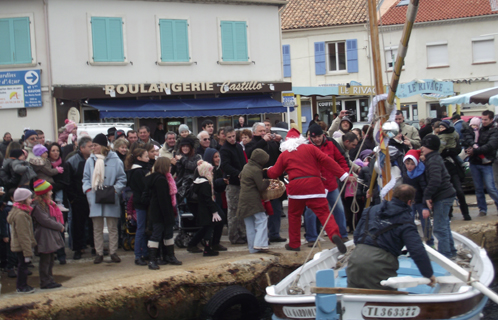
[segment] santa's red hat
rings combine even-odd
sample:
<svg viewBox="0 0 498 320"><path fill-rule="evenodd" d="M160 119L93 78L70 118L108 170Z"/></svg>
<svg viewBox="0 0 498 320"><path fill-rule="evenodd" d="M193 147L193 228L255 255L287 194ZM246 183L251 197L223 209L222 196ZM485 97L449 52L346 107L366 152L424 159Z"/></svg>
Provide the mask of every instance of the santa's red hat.
<svg viewBox="0 0 498 320"><path fill-rule="evenodd" d="M420 157L421 151L419 150L415 150L413 149L408 151L403 159L403 163L404 162L408 159L412 159L417 167Z"/></svg>
<svg viewBox="0 0 498 320"><path fill-rule="evenodd" d="M295 139L300 137L301 135L301 134L297 129L293 128L289 130L286 137L286 140L291 139Z"/></svg>

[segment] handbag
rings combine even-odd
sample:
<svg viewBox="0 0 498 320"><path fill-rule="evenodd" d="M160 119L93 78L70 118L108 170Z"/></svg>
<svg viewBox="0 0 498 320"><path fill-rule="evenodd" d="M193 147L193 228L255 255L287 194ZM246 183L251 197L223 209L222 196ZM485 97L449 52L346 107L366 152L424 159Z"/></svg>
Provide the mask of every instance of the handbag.
<svg viewBox="0 0 498 320"><path fill-rule="evenodd" d="M114 186L103 186L98 188L95 192L96 196L95 197L95 203L100 204L115 204L115 190Z"/></svg>

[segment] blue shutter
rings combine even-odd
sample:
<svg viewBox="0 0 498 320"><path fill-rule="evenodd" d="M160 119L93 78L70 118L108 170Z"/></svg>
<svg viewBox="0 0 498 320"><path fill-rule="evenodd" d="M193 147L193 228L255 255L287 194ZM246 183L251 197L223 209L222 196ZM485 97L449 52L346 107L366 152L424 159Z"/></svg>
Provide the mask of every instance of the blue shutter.
<svg viewBox="0 0 498 320"><path fill-rule="evenodd" d="M318 75L322 75L326 74L326 70L325 51L325 42L316 42L314 43L315 55L315 74Z"/></svg>
<svg viewBox="0 0 498 320"><path fill-rule="evenodd" d="M125 60L124 53L124 48L122 22L122 18L91 17L92 31L93 60L96 62L121 62Z"/></svg>
<svg viewBox="0 0 498 320"><path fill-rule="evenodd" d="M221 21L220 27L221 29L222 53L222 61L248 61L249 59L248 55L247 34L247 26L246 22L242 21Z"/></svg>
<svg viewBox="0 0 498 320"><path fill-rule="evenodd" d="M170 61L174 61L175 58L174 53L174 48L173 25L173 20L160 20L160 29L161 61L165 62Z"/></svg>
<svg viewBox="0 0 498 320"><path fill-rule="evenodd" d="M284 45L282 46L283 58L283 65L284 77L291 77L291 66L290 49L290 45Z"/></svg>
<svg viewBox="0 0 498 320"><path fill-rule="evenodd" d="M350 73L357 73L359 72L358 63L358 55L357 40L355 39L349 39L351 40L346 40L347 60L347 71Z"/></svg>
<svg viewBox="0 0 498 320"><path fill-rule="evenodd" d="M182 62L188 62L190 59L189 51L188 34L188 24L187 20L175 20L174 23L175 47L176 57L175 61Z"/></svg>
<svg viewBox="0 0 498 320"><path fill-rule="evenodd" d="M124 53L123 37L122 18L107 18L108 24L108 43L109 61L114 62L121 62L125 60Z"/></svg>
<svg viewBox="0 0 498 320"><path fill-rule="evenodd" d="M32 63L30 28L30 22L29 17L19 17L21 18L0 19L0 64L28 64Z"/></svg>
<svg viewBox="0 0 498 320"><path fill-rule="evenodd" d="M11 43L12 39L13 40L11 36L10 19L0 19L0 64L13 64L13 51Z"/></svg>

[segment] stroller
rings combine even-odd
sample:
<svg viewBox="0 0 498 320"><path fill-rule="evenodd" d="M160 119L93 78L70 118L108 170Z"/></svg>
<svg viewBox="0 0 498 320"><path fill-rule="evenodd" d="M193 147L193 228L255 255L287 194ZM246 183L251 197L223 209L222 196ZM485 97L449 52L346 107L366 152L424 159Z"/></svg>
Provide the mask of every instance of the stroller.
<svg viewBox="0 0 498 320"><path fill-rule="evenodd" d="M178 222L179 232L174 240L175 245L180 248L184 248L188 247L189 242L193 236L200 228L196 225L196 221L195 212L197 212L196 207L197 203L193 203L187 200L189 192L187 191L177 193L177 202Z"/></svg>
<svg viewBox="0 0 498 320"><path fill-rule="evenodd" d="M124 201L125 215L125 220L123 224L123 237L122 235L123 241L122 246L125 251L133 251L134 249L136 229L137 229L137 219L136 212L133 206L133 191L128 187L122 191L122 197Z"/></svg>

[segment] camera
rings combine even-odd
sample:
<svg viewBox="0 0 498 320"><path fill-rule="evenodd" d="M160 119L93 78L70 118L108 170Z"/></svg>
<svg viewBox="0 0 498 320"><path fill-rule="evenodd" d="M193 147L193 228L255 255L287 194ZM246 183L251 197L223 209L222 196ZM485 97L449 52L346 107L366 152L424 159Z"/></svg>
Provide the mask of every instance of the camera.
<svg viewBox="0 0 498 320"><path fill-rule="evenodd" d="M276 135L273 133L270 135L272 140L275 139Z"/></svg>

